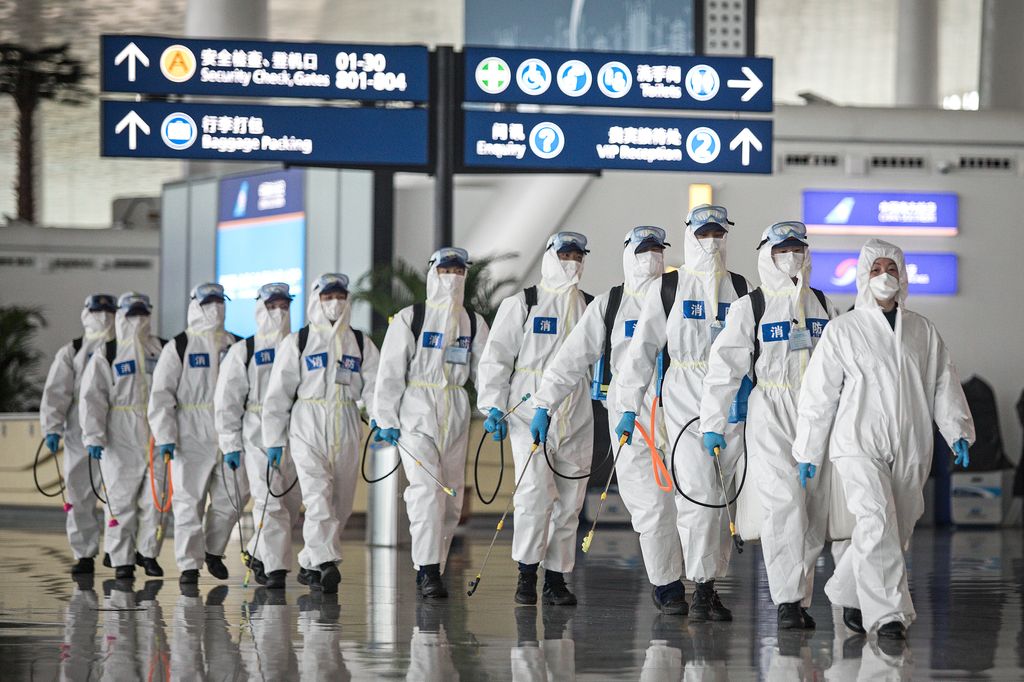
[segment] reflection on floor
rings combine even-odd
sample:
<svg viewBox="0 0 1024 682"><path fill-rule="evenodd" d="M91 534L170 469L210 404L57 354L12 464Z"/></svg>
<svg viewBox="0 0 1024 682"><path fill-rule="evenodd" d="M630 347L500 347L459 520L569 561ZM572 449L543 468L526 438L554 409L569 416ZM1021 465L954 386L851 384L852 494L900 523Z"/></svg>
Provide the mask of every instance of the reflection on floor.
<svg viewBox="0 0 1024 682"><path fill-rule="evenodd" d="M492 560L476 595L468 599L464 588L481 561L490 536L486 529L471 530L456 544L447 579L453 597L445 602L418 602L407 550L369 549L356 538L346 542L341 597L327 598L296 585L292 573L286 594L241 587L241 564L231 556L232 579L220 584L204 574L198 591L182 592L173 569L163 581L137 579L133 585L118 585L109 569L100 568L93 581L74 582L68 574L65 540L60 533L8 528L0 532L0 679L226 680L367 679L404 676L407 680L561 680L798 679L859 680L948 678L1024 679L1024 567L1021 529L951 532L918 530L912 553L912 588L919 615L907 646L881 645L848 632L820 592L833 564L827 556L819 561L818 595L811 611L819 626L812 635L778 635L759 551L754 545L734 560L734 577L722 585L723 599L737 617L732 624L691 625L683 618L656 615L641 566L635 534L623 529L600 528L590 555L580 558L571 584L581 600L578 607L515 607L511 599L516 575L511 560ZM173 567L173 549L168 542L160 559L166 568ZM508 557L508 544L498 546L494 557Z"/></svg>

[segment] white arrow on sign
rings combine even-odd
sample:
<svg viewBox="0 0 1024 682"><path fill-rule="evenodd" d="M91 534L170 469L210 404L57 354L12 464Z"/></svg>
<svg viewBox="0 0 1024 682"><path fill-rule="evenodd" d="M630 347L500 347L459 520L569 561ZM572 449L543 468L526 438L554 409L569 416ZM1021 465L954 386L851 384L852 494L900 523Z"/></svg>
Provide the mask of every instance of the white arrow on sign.
<svg viewBox="0 0 1024 682"><path fill-rule="evenodd" d="M763 150L762 144L750 129L745 127L731 141L729 146L730 150L735 150L738 146L742 145L741 158L741 164L747 167L750 163L750 147L753 146L758 152Z"/></svg>
<svg viewBox="0 0 1024 682"><path fill-rule="evenodd" d="M149 61L144 53L134 42L130 42L114 59L115 66L122 64L127 58L128 64L128 80L133 83L136 78L136 60L144 67L149 67Z"/></svg>
<svg viewBox="0 0 1024 682"><path fill-rule="evenodd" d="M763 83L749 66L742 66L741 71L748 78L744 79L731 79L727 81L727 86L731 88L748 89L741 97L742 102L750 101L754 96L763 87Z"/></svg>
<svg viewBox="0 0 1024 682"><path fill-rule="evenodd" d="M141 130L143 134L150 135L150 128L140 116L132 109L125 117L120 120L115 129L115 134L121 134L127 127L128 131L128 144L130 150L136 150L137 135L137 131Z"/></svg>

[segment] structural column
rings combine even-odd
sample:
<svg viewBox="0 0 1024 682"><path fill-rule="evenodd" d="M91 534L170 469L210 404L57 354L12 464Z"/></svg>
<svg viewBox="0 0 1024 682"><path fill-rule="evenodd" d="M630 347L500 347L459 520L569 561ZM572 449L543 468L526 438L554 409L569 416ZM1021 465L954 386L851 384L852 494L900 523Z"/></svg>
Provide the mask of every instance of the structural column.
<svg viewBox="0 0 1024 682"><path fill-rule="evenodd" d="M897 106L918 107L936 107L940 104L938 90L938 3L934 0L899 0L897 26L896 63L896 83L895 102Z"/></svg>
<svg viewBox="0 0 1024 682"><path fill-rule="evenodd" d="M979 85L980 109L1024 109L1024 42L1021 38L1021 28L1024 24L1024 3L1019 0L984 0L983 10Z"/></svg>

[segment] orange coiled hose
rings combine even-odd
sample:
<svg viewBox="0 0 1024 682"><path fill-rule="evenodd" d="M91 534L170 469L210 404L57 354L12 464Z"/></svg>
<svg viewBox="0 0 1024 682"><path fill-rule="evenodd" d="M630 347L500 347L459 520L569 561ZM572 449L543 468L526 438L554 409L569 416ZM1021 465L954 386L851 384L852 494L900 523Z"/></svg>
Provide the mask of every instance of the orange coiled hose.
<svg viewBox="0 0 1024 682"><path fill-rule="evenodd" d="M650 431L645 430L638 419L635 423L636 429L641 434L648 446L651 455L654 480L659 488L665 492L673 492L673 484L669 472L660 455L655 443L656 429L656 414L658 401L656 397L652 403Z"/></svg>
<svg viewBox="0 0 1024 682"><path fill-rule="evenodd" d="M170 461L165 457L166 495L166 500L162 503L158 496L155 478L154 460L155 440L151 437L149 443L149 450L148 454L149 464L149 477L152 496L155 508L160 512L165 512L170 511L173 497L173 488L172 469L166 464Z"/></svg>

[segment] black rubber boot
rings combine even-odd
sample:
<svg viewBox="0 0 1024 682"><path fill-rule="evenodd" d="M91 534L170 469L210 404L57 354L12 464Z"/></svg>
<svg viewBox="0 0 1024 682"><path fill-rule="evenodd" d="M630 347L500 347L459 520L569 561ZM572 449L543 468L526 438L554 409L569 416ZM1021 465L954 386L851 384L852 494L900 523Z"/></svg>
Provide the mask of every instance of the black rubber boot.
<svg viewBox="0 0 1024 682"><path fill-rule="evenodd" d="M134 580L134 565L125 565L123 566L119 566L115 568L115 578L118 580L127 580L129 581Z"/></svg>
<svg viewBox="0 0 1024 682"><path fill-rule="evenodd" d="M801 608L801 613L803 617L804 623L803 627L807 630L812 630L816 628L816 622L811 616L806 608Z"/></svg>
<svg viewBox="0 0 1024 682"><path fill-rule="evenodd" d="M77 561L75 565L72 566L71 571L71 575L85 575L94 574L95 570L95 565L94 558L90 557L83 557Z"/></svg>
<svg viewBox="0 0 1024 682"><path fill-rule="evenodd" d="M862 613L860 609L848 607L843 607L843 623L852 631L859 634L865 634L866 632L863 625Z"/></svg>
<svg viewBox="0 0 1024 682"><path fill-rule="evenodd" d="M273 571L267 574L266 575L266 588L270 590L284 590L286 587L287 570L281 570Z"/></svg>
<svg viewBox="0 0 1024 682"><path fill-rule="evenodd" d="M526 605L535 605L537 602L537 574L538 564L527 564L519 563L519 575L514 600L517 604Z"/></svg>
<svg viewBox="0 0 1024 682"><path fill-rule="evenodd" d="M263 563L245 551L242 555L243 564L250 569L257 583L261 585L266 585L267 577Z"/></svg>
<svg viewBox="0 0 1024 682"><path fill-rule="evenodd" d="M547 605L577 605L577 600L575 596L568 588L566 584L562 573L546 569L543 590L543 603Z"/></svg>
<svg viewBox="0 0 1024 682"><path fill-rule="evenodd" d="M685 586L678 580L663 586L657 586L652 589L652 598L655 605L661 613L668 615L687 615L689 610L688 604L685 599Z"/></svg>
<svg viewBox="0 0 1024 682"><path fill-rule="evenodd" d="M181 572L179 582L182 585L198 585L199 573L198 569L189 569Z"/></svg>
<svg viewBox="0 0 1024 682"><path fill-rule="evenodd" d="M334 562L325 562L319 566L321 575L320 582L322 591L326 594L336 594L341 580L340 572L337 566Z"/></svg>
<svg viewBox="0 0 1024 682"><path fill-rule="evenodd" d="M205 559L205 565L212 576L223 581L230 576L227 568L223 562L223 558L206 552Z"/></svg>
<svg viewBox="0 0 1024 682"><path fill-rule="evenodd" d="M308 586L315 589L319 589L320 585L321 576L319 571L307 569L300 567L297 577L297 580L301 585Z"/></svg>
<svg viewBox="0 0 1024 682"><path fill-rule="evenodd" d="M421 583L421 593L424 598L430 598L439 599L448 597L448 593L441 577L439 564L421 566L423 577Z"/></svg>
<svg viewBox="0 0 1024 682"><path fill-rule="evenodd" d="M793 602L789 603L783 603L778 606L777 621L777 627L781 630L793 630L804 629L804 621L799 602Z"/></svg>
<svg viewBox="0 0 1024 682"><path fill-rule="evenodd" d="M884 624L879 627L877 633L879 639L902 640L906 640L906 629L904 625L897 621L892 621Z"/></svg>
<svg viewBox="0 0 1024 682"><path fill-rule="evenodd" d="M692 604L689 611L689 617L692 622L714 621L719 622L727 622L732 620L732 612L723 605L714 586L714 579L701 583L697 583Z"/></svg>
<svg viewBox="0 0 1024 682"><path fill-rule="evenodd" d="M139 553L137 551L135 559L136 565L143 568L146 575L150 577L161 577L164 575L164 571L155 558L144 557Z"/></svg>

